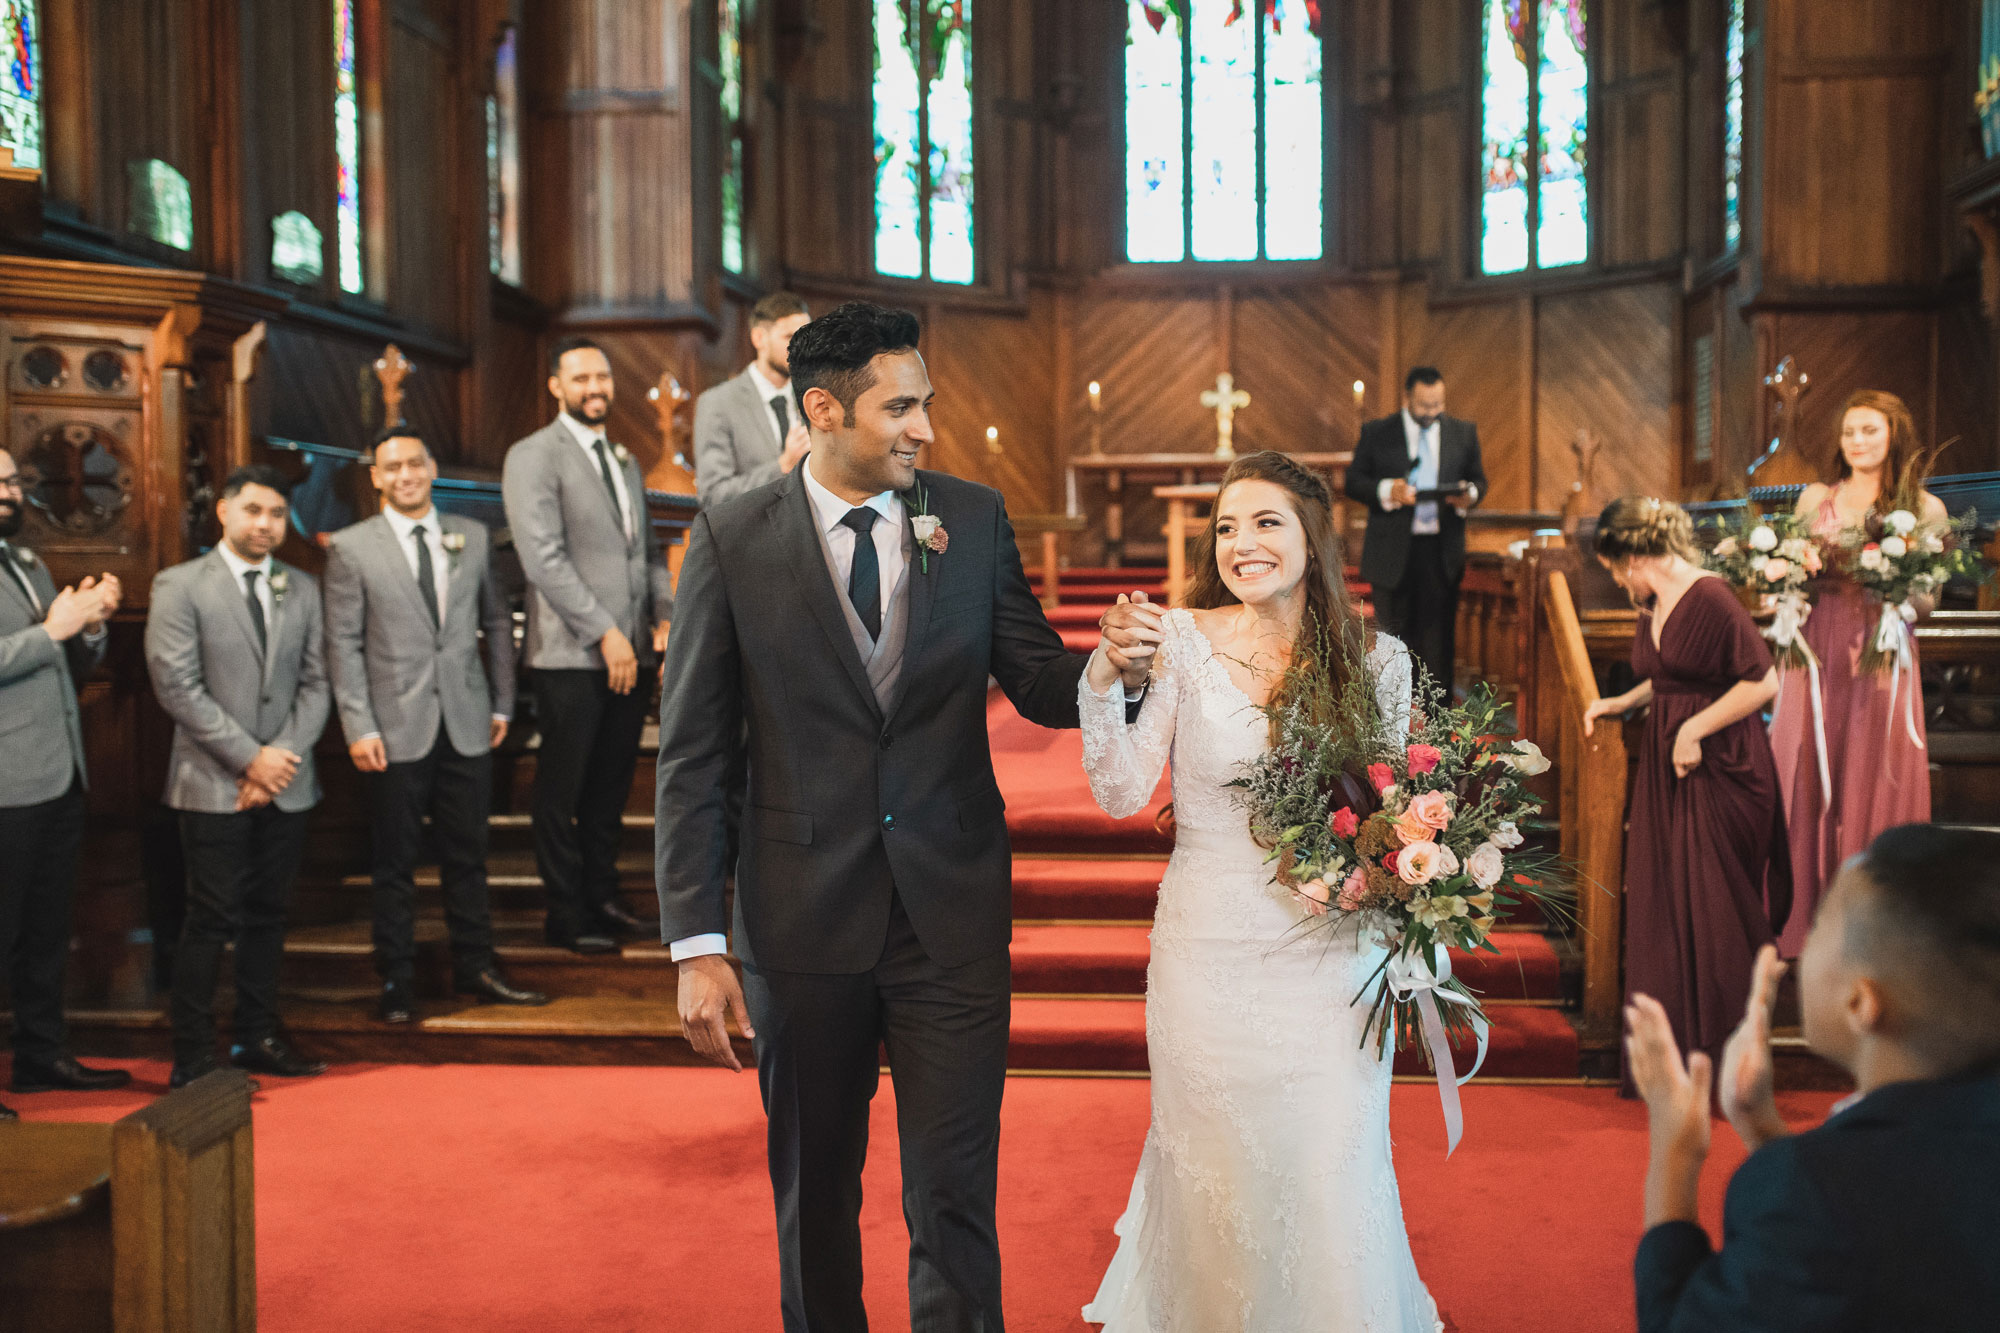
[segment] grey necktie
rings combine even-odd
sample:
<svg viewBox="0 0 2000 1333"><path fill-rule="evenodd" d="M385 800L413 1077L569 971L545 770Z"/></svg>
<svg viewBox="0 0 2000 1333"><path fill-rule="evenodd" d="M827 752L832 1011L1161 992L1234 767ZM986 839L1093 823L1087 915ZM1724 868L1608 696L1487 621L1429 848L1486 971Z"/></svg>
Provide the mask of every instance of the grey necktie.
<svg viewBox="0 0 2000 1333"><path fill-rule="evenodd" d="M621 526L624 520L623 506L620 500L619 491L613 476L612 466L606 442L603 437L597 437L592 445L598 463L601 476L615 508L621 513Z"/></svg>
<svg viewBox="0 0 2000 1333"><path fill-rule="evenodd" d="M417 559L417 580L421 597L435 629L441 625L441 614L438 602L434 567L427 539L427 527L421 523L414 526L411 536L415 543Z"/></svg>
<svg viewBox="0 0 2000 1333"><path fill-rule="evenodd" d="M0 541L0 564L4 564L23 592L38 618L46 615L46 610L35 590L31 580L19 561L10 543Z"/></svg>
<svg viewBox="0 0 2000 1333"><path fill-rule="evenodd" d="M257 580L261 571L252 569L245 571L242 577L245 585L248 611L252 621L261 655L268 652L267 626L262 603L258 593Z"/></svg>
<svg viewBox="0 0 2000 1333"><path fill-rule="evenodd" d="M839 521L854 532L854 548L847 589L850 602L871 638L879 639L881 623L879 558L872 537L872 528L879 515L875 509L863 505L852 510Z"/></svg>
<svg viewBox="0 0 2000 1333"><path fill-rule="evenodd" d="M769 404L776 420L781 448L787 439L791 426L787 400L785 395L781 393L771 398Z"/></svg>

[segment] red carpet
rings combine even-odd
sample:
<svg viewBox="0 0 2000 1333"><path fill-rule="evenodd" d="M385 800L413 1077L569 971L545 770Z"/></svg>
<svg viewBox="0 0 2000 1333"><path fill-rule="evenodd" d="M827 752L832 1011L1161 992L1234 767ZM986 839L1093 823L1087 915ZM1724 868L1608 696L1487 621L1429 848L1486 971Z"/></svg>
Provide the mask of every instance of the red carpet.
<svg viewBox="0 0 2000 1333"><path fill-rule="evenodd" d="M693 1068L345 1066L318 1080L270 1087L256 1100L260 1323L269 1333L651 1331L729 1333L776 1328L777 1261L755 1077ZM1466 1089L1467 1141L1447 1162L1434 1090L1405 1084L1393 1091L1398 1172L1417 1261L1445 1313L1461 1333L1624 1333L1632 1328L1629 1261L1639 1233L1644 1111L1605 1089L1475 1086ZM1018 1333L1085 1330L1079 1316L1115 1246L1110 1227L1124 1203L1147 1123L1145 1080L1029 1078L1010 1081L1005 1112L1000 1205L1008 1326ZM892 1096L886 1081L878 1098L863 1220L871 1323L880 1331L908 1329ZM104 1096L49 1094L8 1099L32 1119L111 1119L145 1102L154 1088ZM1724 1126L1706 1179L1710 1228L1718 1233L1720 1189L1742 1153ZM1835 1094L1785 1094L1794 1122L1822 1117ZM163 1081L166 1067L149 1063L140 1076Z"/></svg>

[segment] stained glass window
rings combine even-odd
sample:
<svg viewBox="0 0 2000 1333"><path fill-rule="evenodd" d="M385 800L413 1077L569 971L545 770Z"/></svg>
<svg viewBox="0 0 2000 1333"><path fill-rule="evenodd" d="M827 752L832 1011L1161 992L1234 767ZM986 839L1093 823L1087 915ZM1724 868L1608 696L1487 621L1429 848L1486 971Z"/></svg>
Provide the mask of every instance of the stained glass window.
<svg viewBox="0 0 2000 1333"><path fill-rule="evenodd" d="M34 0L0 0L0 39L4 39L6 49L0 55L0 145L12 149L14 166L39 169L41 165L41 120L40 95L42 70L38 19Z"/></svg>
<svg viewBox="0 0 2000 1333"><path fill-rule="evenodd" d="M364 291L362 260L362 214L360 164L360 126L356 64L355 0L333 0L336 69L334 117L337 172L337 237L339 285L344 292L358 294Z"/></svg>
<svg viewBox="0 0 2000 1333"><path fill-rule="evenodd" d="M1724 248L1734 251L1740 243L1742 225L1741 206L1744 142L1745 53L1746 29L1745 0L1730 0L1728 26L1725 42L1725 83L1723 169Z"/></svg>
<svg viewBox="0 0 2000 1333"><path fill-rule="evenodd" d="M127 165L128 229L134 233L179 250L192 251L194 230L192 195L188 179L169 163L159 159L132 160Z"/></svg>
<svg viewBox="0 0 2000 1333"><path fill-rule="evenodd" d="M495 52L494 91L487 99L487 151L490 272L516 286L522 282L520 232L521 164L519 140L520 121L516 29L508 26Z"/></svg>
<svg viewBox="0 0 2000 1333"><path fill-rule="evenodd" d="M884 275L966 284L974 279L972 40L971 0L875 0L874 142L875 146L875 268Z"/></svg>
<svg viewBox="0 0 2000 1333"><path fill-rule="evenodd" d="M718 0L718 62L721 78L720 99L724 138L724 160L721 181L721 246L723 266L733 274L744 271L744 195L742 26L745 0Z"/></svg>
<svg viewBox="0 0 2000 1333"><path fill-rule="evenodd" d="M323 242L320 230L305 213L294 210L279 215L272 220L271 270L276 276L302 286L316 285L323 274Z"/></svg>
<svg viewBox="0 0 2000 1333"><path fill-rule="evenodd" d="M1581 263L1588 257L1589 233L1587 170L1589 80L1585 0L1482 0L1482 119L1478 254L1481 273L1498 274Z"/></svg>
<svg viewBox="0 0 2000 1333"><path fill-rule="evenodd" d="M1247 21L1244 0L1126 0L1126 255L1132 261L1315 259L1323 254L1323 98L1319 0L1255 0L1255 19Z"/></svg>

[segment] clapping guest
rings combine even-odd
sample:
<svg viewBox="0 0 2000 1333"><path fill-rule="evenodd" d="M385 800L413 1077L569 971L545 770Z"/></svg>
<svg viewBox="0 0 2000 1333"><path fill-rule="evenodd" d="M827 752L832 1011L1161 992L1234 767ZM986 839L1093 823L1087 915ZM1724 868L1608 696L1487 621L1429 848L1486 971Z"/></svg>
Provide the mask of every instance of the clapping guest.
<svg viewBox="0 0 2000 1333"><path fill-rule="evenodd" d="M290 1077L317 1075L327 1067L300 1054L280 1032L277 994L288 904L303 852L308 813L321 796L311 751L325 724L330 698L322 657L323 624L319 586L309 575L272 557L286 531L290 482L268 464L238 468L225 481L217 507L224 538L210 553L164 571L154 581L144 651L156 697L175 725L164 801L178 812L189 875L189 902L171 984L174 1063L170 1083L176 1088L218 1067L213 1000L225 946L234 945L235 996L233 1062L244 1069Z"/></svg>
<svg viewBox="0 0 2000 1333"><path fill-rule="evenodd" d="M326 654L334 696L350 754L370 793L375 962L382 984L379 1016L388 1023L414 1020L415 871L428 814L437 850L457 991L495 1003L540 1006L548 997L509 985L495 961L485 861L491 808L491 750L507 735L516 691L512 615L492 568L490 533L478 520L440 513L431 500L437 468L426 443L412 430L392 427L376 439L371 452L371 477L384 502L381 513L333 534L326 571Z"/></svg>
<svg viewBox="0 0 2000 1333"><path fill-rule="evenodd" d="M10 1086L14 1092L117 1088L130 1080L127 1071L86 1069L68 1054L62 1005L76 869L84 825L86 772L78 702L79 685L102 658L107 637L106 621L120 603L120 582L109 573L58 591L44 564L16 540L24 522L21 475L10 453L0 449L0 751L7 758L0 766L0 962L11 964L14 1058ZM0 1105L0 1121L16 1117Z"/></svg>
<svg viewBox="0 0 2000 1333"><path fill-rule="evenodd" d="M810 449L810 432L791 383L789 352L792 336L811 319L805 301L789 292L767 294L752 308L749 333L756 356L741 374L702 393L696 402L693 432L698 496L706 508L790 473Z"/></svg>
<svg viewBox="0 0 2000 1333"><path fill-rule="evenodd" d="M547 941L580 953L613 952L618 934L642 934L654 929L619 903L617 860L626 805L673 603L671 576L647 511L642 474L628 451L607 441L605 430L615 392L607 355L587 338L567 338L552 349L548 390L561 408L554 422L510 447L502 472L505 509L529 589L526 650L541 737L536 766L532 818L537 867L548 896Z"/></svg>
<svg viewBox="0 0 2000 1333"><path fill-rule="evenodd" d="M1638 994L1626 1011L1628 1060L1648 1107L1652 1145L1645 1204L1647 1229L1635 1259L1640 1333L1729 1333L1734 1330L1918 1330L1951 1333L1991 1330L2000 1316L2000 1159L1992 1150L2000 1128L2000 834L1911 823L1888 830L1839 870L1797 964L1804 1036L1813 1051L1849 1072L1858 1088L1819 1128L1793 1134L1774 1104L1770 1029L1778 982L1785 968L1772 945L1761 950L1746 1014L1716 1066L1700 1051L1683 1062L1664 1009ZM1728 1185L1722 1248L1715 1251L1697 1218L1697 1186L1711 1137L1710 1088L1719 1077L1721 1110L1752 1153Z"/></svg>

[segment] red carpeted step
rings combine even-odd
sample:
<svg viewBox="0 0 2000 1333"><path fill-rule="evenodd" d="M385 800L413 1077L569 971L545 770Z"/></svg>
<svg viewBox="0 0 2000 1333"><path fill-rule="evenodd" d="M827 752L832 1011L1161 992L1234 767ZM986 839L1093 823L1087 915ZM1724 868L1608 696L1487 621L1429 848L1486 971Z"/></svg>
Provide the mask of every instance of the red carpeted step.
<svg viewBox="0 0 2000 1333"><path fill-rule="evenodd" d="M996 776L1008 804L1007 823L1016 851L1109 853L1170 850L1170 839L1153 827L1154 813L1170 799L1165 779L1140 815L1117 821L1097 809L1082 768L1080 732L1042 728L1021 718L997 690L988 703L988 726Z"/></svg>
<svg viewBox="0 0 2000 1333"><path fill-rule="evenodd" d="M1013 913L1017 920L1108 920L1143 921L1152 918L1159 883L1166 868L1164 860L1113 860L1016 857L1013 867Z"/></svg>
<svg viewBox="0 0 2000 1333"><path fill-rule="evenodd" d="M1011 1069L1139 1071L1147 1068L1143 1001L1136 999L1047 999L1018 997L1013 1000L1009 1064ZM1543 1007L1515 1006L1490 1009L1493 1025L1482 1076L1495 1078L1576 1077L1578 1067L1578 1044L1575 1031L1560 1011ZM1396 1057L1397 1074L1427 1075L1421 1054L1408 1049ZM1460 1070L1471 1062L1470 1048L1454 1053Z"/></svg>
<svg viewBox="0 0 2000 1333"><path fill-rule="evenodd" d="M1011 950L1013 991L1020 993L1135 995L1144 993L1149 952L1150 927L1102 924L1081 925L1015 926Z"/></svg>
<svg viewBox="0 0 2000 1333"><path fill-rule="evenodd" d="M1451 960L1454 974L1485 999L1556 999L1562 996L1560 959L1547 937L1533 932L1498 932L1489 937L1500 952L1496 954L1479 951L1452 951Z"/></svg>
<svg viewBox="0 0 2000 1333"><path fill-rule="evenodd" d="M1089 652L1095 649L1099 641L1100 634L1093 619L1089 628L1067 627L1056 627L1065 649L1071 652Z"/></svg>

